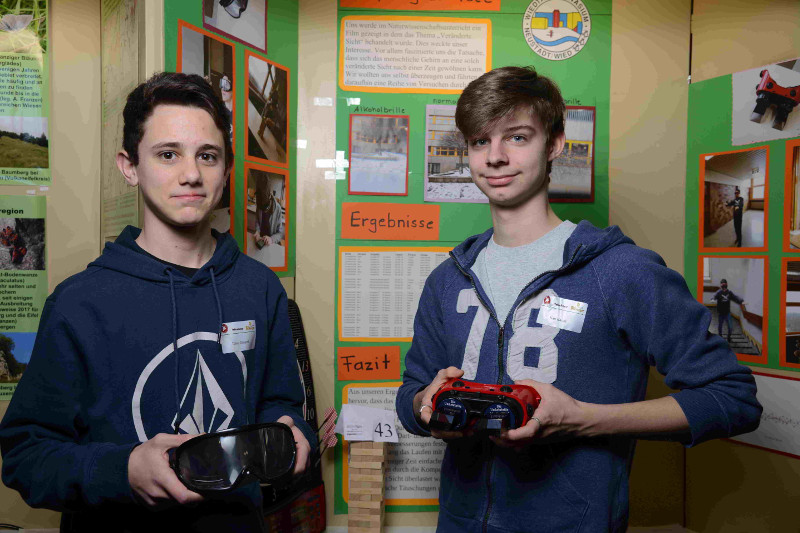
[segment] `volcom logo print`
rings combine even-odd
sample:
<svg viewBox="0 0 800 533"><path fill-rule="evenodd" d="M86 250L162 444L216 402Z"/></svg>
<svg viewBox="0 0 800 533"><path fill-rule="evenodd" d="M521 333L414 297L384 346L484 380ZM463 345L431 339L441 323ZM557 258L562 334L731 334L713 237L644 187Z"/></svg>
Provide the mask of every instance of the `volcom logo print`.
<svg viewBox="0 0 800 533"><path fill-rule="evenodd" d="M181 354L179 393L180 417L179 430L192 434L222 430L229 428L235 414L233 405L240 404L244 395L244 385L247 380L247 367L243 351L221 355L218 345L218 334L211 332L196 332L180 338L176 343ZM175 365L173 344L169 343L146 365L138 379L131 402L132 416L138 439L143 442L174 425L179 415L175 400ZM155 408L142 409L143 405L155 405ZM191 350L182 349L191 344ZM171 413L168 419L164 413Z"/></svg>
<svg viewBox="0 0 800 533"><path fill-rule="evenodd" d="M555 339L561 329L550 326L529 325L534 310L538 310L544 301L559 297L552 289L547 289L526 300L515 310L510 337L508 342L507 373L513 380L530 379L546 383L554 383L557 377L558 350ZM474 289L461 289L457 302L457 312L464 315L473 307L477 308L466 343L462 365L465 379L472 380L476 378L481 348L491 314L481 303ZM528 347L539 348L538 364L534 366L525 366L525 352Z"/></svg>

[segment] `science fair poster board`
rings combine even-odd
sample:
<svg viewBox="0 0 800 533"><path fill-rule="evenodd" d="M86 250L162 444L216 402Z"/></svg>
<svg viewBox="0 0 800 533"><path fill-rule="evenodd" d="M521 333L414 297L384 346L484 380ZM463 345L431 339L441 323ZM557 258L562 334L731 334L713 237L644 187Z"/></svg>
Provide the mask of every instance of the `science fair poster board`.
<svg viewBox="0 0 800 533"><path fill-rule="evenodd" d="M49 159L49 133L48 124L50 103L49 97L48 38L48 0L0 0L0 184L46 186L52 183Z"/></svg>
<svg viewBox="0 0 800 533"><path fill-rule="evenodd" d="M0 196L0 400L10 400L29 361L38 326L40 316L48 291L45 236L46 196Z"/></svg>
<svg viewBox="0 0 800 533"><path fill-rule="evenodd" d="M795 352L800 327L796 319L798 278L791 260L800 260L800 250L792 241L800 245L800 217L796 216L798 181L799 111L775 105L788 102L788 96L800 83L797 71L800 61L792 59L696 83L690 85L687 142L686 227L684 274L697 297L712 313L711 333L719 333L719 322L723 322L723 336L727 341L728 322L733 333L729 344L741 362L768 368L800 369ZM730 291L745 302L741 305L735 297L727 304L710 298L721 290L723 278Z"/></svg>
<svg viewBox="0 0 800 533"><path fill-rule="evenodd" d="M165 69L197 74L206 78L225 104L231 116L234 166L228 186L214 215L214 227L220 231L229 231L236 239L241 249L273 270L280 277L295 276L296 118L297 97L298 3L291 0L250 1L244 10L226 8L215 1L189 0L180 2L164 2L165 38Z"/></svg>
<svg viewBox="0 0 800 533"><path fill-rule="evenodd" d="M336 179L337 255L337 314L335 343L338 359L348 352L350 365L337 364L336 399L338 409L351 393L385 378L383 352L390 347L399 351L402 364L413 335L413 320L424 281L431 270L447 258L448 251L465 239L492 226L485 196L472 184L467 164L468 148L455 132L453 113L460 93L468 83L492 68L509 65L531 65L560 84L567 106L567 146L563 156L554 163L552 205L558 216L576 221L587 219L600 227L608 224L608 112L609 106L611 2L604 0L500 0L490 3L447 0L340 0L336 141L337 157L327 178ZM387 482L387 512L437 511L437 493L428 489L439 482L412 472ZM335 514L347 513L346 453L341 445L336 448L334 506ZM431 458L401 438L394 452L413 461ZM439 476L437 459L430 464L432 476ZM353 361L363 363L356 375ZM356 358L355 349L368 350Z"/></svg>

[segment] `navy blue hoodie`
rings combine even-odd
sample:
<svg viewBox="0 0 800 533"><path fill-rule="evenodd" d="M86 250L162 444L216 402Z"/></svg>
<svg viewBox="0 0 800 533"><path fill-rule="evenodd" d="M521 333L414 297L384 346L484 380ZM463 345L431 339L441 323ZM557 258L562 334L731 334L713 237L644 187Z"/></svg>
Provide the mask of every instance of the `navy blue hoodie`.
<svg viewBox="0 0 800 533"><path fill-rule="evenodd" d="M138 250L134 242L141 231L129 226L86 270L62 282L45 302L32 357L0 426L4 484L19 491L29 505L65 511L62 527L67 530L135 531L156 526L182 531L223 530L259 531L253 520L261 503L257 484L229 496L228 501L207 501L190 508L174 507L153 512L138 504L128 481L127 460L134 446L160 433L172 433L176 421L184 433L213 432L246 424L275 421L284 414L290 414L312 444L314 435L303 419L304 397L288 317L286 293L275 274L262 264L241 253L231 235L213 232L218 244L211 259L190 278ZM219 333L234 323L251 321L255 328L254 348L240 347L223 350Z"/></svg>
<svg viewBox="0 0 800 533"><path fill-rule="evenodd" d="M438 370L452 366L465 369L465 378L485 383L508 383L525 378L552 384L579 401L603 404L620 404L644 400L649 368L655 365L669 387L680 391L673 394L689 421L692 445L711 438L724 437L756 429L761 412L751 371L739 364L723 339L709 333L710 312L692 297L683 278L653 252L638 247L615 226L602 230L582 221L565 244L563 267L532 279L516 300L508 317L497 317L491 303L471 268L492 235L492 230L465 240L429 277L423 289L415 321L413 343L405 358L406 371L396 399L401 424L412 434L431 434L417 422L413 408L413 396L431 382ZM487 439L468 438L449 441L441 470L439 532L625 532L628 518L628 477L635 439L612 436L599 438L582 438L556 444L533 444L520 451L498 448ZM536 323L544 299L555 296L588 304L581 333Z"/></svg>

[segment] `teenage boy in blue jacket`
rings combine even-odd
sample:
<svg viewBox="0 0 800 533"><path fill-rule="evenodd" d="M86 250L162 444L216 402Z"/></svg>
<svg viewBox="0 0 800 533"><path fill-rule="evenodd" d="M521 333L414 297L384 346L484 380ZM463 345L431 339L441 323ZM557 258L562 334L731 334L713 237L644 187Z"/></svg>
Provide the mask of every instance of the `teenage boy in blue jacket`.
<svg viewBox="0 0 800 533"><path fill-rule="evenodd" d="M187 490L168 465L168 451L196 435L254 423L280 421L291 427L298 448L296 473L306 468L312 432L303 419L304 400L288 318L286 293L271 270L241 253L232 237L210 229L210 213L220 200L233 159L226 109L205 80L195 75L164 73L156 75L130 93L124 112L123 148L116 161L128 184L140 188L144 201L142 229L127 227L86 270L63 281L46 301L32 357L0 426L4 484L19 491L30 505L63 511L61 531L263 531L259 485L250 484L221 498L210 498Z"/></svg>
<svg viewBox="0 0 800 533"><path fill-rule="evenodd" d="M467 141L472 180L488 197L494 228L466 240L428 277L419 304L412 345L407 355L403 383L396 398L399 418L410 433L448 439L441 475L439 531L625 532L628 518L628 476L636 438L675 439L689 445L756 429L761 411L751 370L738 364L724 340L707 332L711 314L692 297L681 275L667 268L658 254L635 246L616 226L600 230L589 223L561 221L549 207L547 191L551 163L564 148L564 103L556 85L530 68L506 67L491 71L469 84L458 101L455 122ZM520 383L535 387L543 399L529 424L488 439L458 433L429 431L432 395L451 376L487 383ZM666 384L680 391L658 399L644 400L649 367L653 365L664 375ZM566 319L556 311L560 304L577 309Z"/></svg>

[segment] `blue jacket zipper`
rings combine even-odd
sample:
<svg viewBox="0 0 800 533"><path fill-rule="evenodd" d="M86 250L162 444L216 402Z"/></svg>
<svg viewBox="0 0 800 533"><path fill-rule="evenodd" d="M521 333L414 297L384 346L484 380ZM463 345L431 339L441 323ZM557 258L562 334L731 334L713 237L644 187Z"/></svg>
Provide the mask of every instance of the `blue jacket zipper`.
<svg viewBox="0 0 800 533"><path fill-rule="evenodd" d="M477 288L473 277L462 266L451 250L449 254L453 259L456 266L469 280L479 300L490 313L492 317L498 325L499 329L498 336L498 370L497 385L502 384L503 377L505 372L505 366L503 358L504 340L504 324L501 324L495 313L489 305L485 302ZM485 533L488 531L488 521L490 516L493 503L491 485L491 479L493 468L494 453L492 448L490 448L490 455L487 467L486 487L487 489L488 503L482 525L482 531ZM545 275L565 270L571 266L577 254L583 245L579 244L567 264L558 269L544 272L540 274L530 281L522 290L523 292L536 281ZM509 314L513 313L516 307L513 307Z"/></svg>

